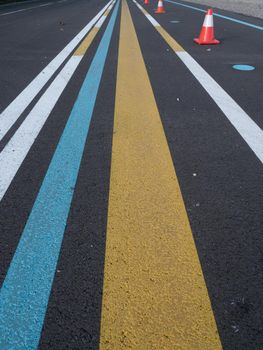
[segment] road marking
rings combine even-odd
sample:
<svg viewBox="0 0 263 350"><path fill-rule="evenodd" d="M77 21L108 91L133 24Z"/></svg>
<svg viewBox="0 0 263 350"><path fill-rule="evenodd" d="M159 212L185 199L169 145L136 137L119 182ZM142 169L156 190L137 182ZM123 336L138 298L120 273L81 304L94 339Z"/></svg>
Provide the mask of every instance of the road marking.
<svg viewBox="0 0 263 350"><path fill-rule="evenodd" d="M160 25L158 26L154 26L168 44L174 51L175 53L181 60L203 87L214 101L251 149L263 164L263 131L249 116L232 98L188 53L177 43L175 39L168 34ZM132 1L140 8L135 0ZM148 20L150 15L146 16Z"/></svg>
<svg viewBox="0 0 263 350"><path fill-rule="evenodd" d="M85 38L82 43L77 49L74 54L75 55L79 56L84 55L87 49L90 45L94 38L106 19L115 2L115 0L112 3L101 17L94 26L94 27L90 35Z"/></svg>
<svg viewBox="0 0 263 350"><path fill-rule="evenodd" d="M234 69L244 71L251 71L255 70L255 67L250 65L242 64L236 64L232 66Z"/></svg>
<svg viewBox="0 0 263 350"><path fill-rule="evenodd" d="M29 7L24 9L20 9L15 11L8 12L0 14L0 16L4 16L20 12L23 12L29 10L38 8L48 6L54 4L52 3L45 3L47 4L38 5L40 6Z"/></svg>
<svg viewBox="0 0 263 350"><path fill-rule="evenodd" d="M13 7L20 6L25 4L25 5L33 3L39 2L39 0L34 0L28 1L30 0L26 0L22 1L16 2L11 2L6 4L2 4L1 3L0 8L9 7Z"/></svg>
<svg viewBox="0 0 263 350"><path fill-rule="evenodd" d="M132 21L126 1L122 1L122 9L118 63L110 185L104 283L101 329L100 349L159 349L222 349L203 276L169 149Z"/></svg>
<svg viewBox="0 0 263 350"><path fill-rule="evenodd" d="M255 28L253 29L263 30L263 27L261 26L255 25L251 23L236 19L232 17L222 15L217 13L213 13L214 16L228 20L250 27ZM177 5L195 10L201 12L206 13L207 11L196 7L180 3L175 1L169 0L164 0L164 1Z"/></svg>
<svg viewBox="0 0 263 350"><path fill-rule="evenodd" d="M76 181L94 107L99 87L118 10L119 2L114 10L106 30L102 38L80 91L47 172L22 235L0 292L0 349L37 349L53 279L59 254Z"/></svg>
<svg viewBox="0 0 263 350"><path fill-rule="evenodd" d="M103 24L111 10L115 2L115 0L111 4L106 11L97 22L94 26L92 30L89 35L85 38L81 44L74 53L74 55L79 56L83 56L87 50L94 38Z"/></svg>
<svg viewBox="0 0 263 350"><path fill-rule="evenodd" d="M112 2L111 0L102 9L68 44L27 86L6 108L0 115L0 142L12 126L18 119L21 114L32 101L50 79L75 48L86 35L98 20L108 8Z"/></svg>
<svg viewBox="0 0 263 350"><path fill-rule="evenodd" d="M92 42L100 27L96 24L60 72L42 96L17 130L0 154L0 169L5 169L5 171L1 173L0 180L0 202L3 197L32 146L58 100L68 83L82 59L86 51ZM103 20L102 22L99 18L98 22L102 25L107 16L102 16ZM115 2L115 1L107 8L110 10Z"/></svg>

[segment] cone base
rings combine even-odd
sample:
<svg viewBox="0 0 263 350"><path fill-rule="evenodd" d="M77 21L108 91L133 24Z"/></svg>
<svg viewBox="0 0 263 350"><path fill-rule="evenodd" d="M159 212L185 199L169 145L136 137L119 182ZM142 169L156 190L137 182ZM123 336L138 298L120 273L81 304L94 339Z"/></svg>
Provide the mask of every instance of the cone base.
<svg viewBox="0 0 263 350"><path fill-rule="evenodd" d="M162 9L158 9L158 7L155 11L155 13L165 13L165 10L161 8Z"/></svg>
<svg viewBox="0 0 263 350"><path fill-rule="evenodd" d="M200 45L213 45L220 44L220 41L216 39L214 39L207 41L202 41L198 38L195 38L194 41L195 42Z"/></svg>

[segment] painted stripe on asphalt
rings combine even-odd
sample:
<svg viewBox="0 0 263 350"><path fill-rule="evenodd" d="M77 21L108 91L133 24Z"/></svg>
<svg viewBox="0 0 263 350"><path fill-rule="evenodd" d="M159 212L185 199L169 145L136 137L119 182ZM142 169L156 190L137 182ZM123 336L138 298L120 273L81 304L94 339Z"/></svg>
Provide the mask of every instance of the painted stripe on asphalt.
<svg viewBox="0 0 263 350"><path fill-rule="evenodd" d="M228 20L250 27L255 28L253 29L263 30L263 26L254 25L254 24L240 20L236 19L232 17L222 15L217 13L213 13L214 16ZM170 3L188 8L201 12L206 13L207 11L196 7L180 3L175 1L169 0L163 0Z"/></svg>
<svg viewBox="0 0 263 350"><path fill-rule="evenodd" d="M0 9L7 7L13 7L20 6L26 4L35 3L40 1L38 0L34 0L28 1L30 0L25 0L23 1L15 2L5 3L7 4L2 4L0 5Z"/></svg>
<svg viewBox="0 0 263 350"><path fill-rule="evenodd" d="M111 0L102 9L69 43L30 83L6 108L0 115L0 142L12 126L18 119L21 114L32 101L63 63L75 48L86 35L111 4L112 0Z"/></svg>
<svg viewBox="0 0 263 350"><path fill-rule="evenodd" d="M0 14L0 16L4 16L9 15L16 13L23 12L25 11L34 9L47 6L54 4L55 3L50 3L52 2L44 4L38 6L30 7L24 9L20 9L15 11L8 12Z"/></svg>
<svg viewBox="0 0 263 350"><path fill-rule="evenodd" d="M146 14L146 16L150 22L151 22L153 26L159 26L159 24L152 16L148 16L148 14Z"/></svg>
<svg viewBox="0 0 263 350"><path fill-rule="evenodd" d="M37 349L53 279L59 253L81 160L98 91L118 10L117 4L87 74L58 145L24 230L0 292L0 349Z"/></svg>
<svg viewBox="0 0 263 350"><path fill-rule="evenodd" d="M32 110L7 144L0 154L0 169L5 169L5 171L1 171L0 180L0 202L10 185L38 135L54 107L80 62L82 57L80 56L73 56L67 63L59 74L46 91Z"/></svg>
<svg viewBox="0 0 263 350"><path fill-rule="evenodd" d="M94 26L90 32L54 80L22 123L0 154L0 169L5 169L5 171L1 173L0 180L0 202L14 178L17 172L42 128L58 100L68 83L82 59L86 51L92 42L99 29ZM113 3L109 7L111 10ZM106 16L103 16L105 21Z"/></svg>
<svg viewBox="0 0 263 350"><path fill-rule="evenodd" d="M128 7L127 2L123 1L120 36L114 122L107 233L101 330L100 350L113 349L165 349L170 350L179 349L221 349L220 342L206 287L172 160L160 117Z"/></svg>
<svg viewBox="0 0 263 350"><path fill-rule="evenodd" d="M115 3L115 0L114 0L110 6L108 8L105 13L97 22L94 26L92 30L89 35L85 38L81 44L74 53L74 55L79 56L83 56L86 52L88 48L104 22L106 19L110 11Z"/></svg>
<svg viewBox="0 0 263 350"><path fill-rule="evenodd" d="M249 116L232 98L188 53L180 46L180 50L175 49L178 44L175 39L170 36L162 27L158 27L154 27L162 36L181 60L203 87L221 110L234 127L263 164L263 131ZM133 0L133 1L137 6L137 2ZM169 40L167 40L167 35L169 36ZM162 32L158 29L162 28Z"/></svg>

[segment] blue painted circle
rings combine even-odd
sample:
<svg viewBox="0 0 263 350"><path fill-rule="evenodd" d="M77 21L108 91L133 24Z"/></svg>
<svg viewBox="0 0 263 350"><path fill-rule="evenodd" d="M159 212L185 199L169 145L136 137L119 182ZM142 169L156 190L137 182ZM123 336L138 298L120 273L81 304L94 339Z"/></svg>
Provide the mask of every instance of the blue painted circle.
<svg viewBox="0 0 263 350"><path fill-rule="evenodd" d="M255 69L255 67L250 65L242 65L236 64L238 65L233 65L233 68L237 70L246 71L251 71Z"/></svg>

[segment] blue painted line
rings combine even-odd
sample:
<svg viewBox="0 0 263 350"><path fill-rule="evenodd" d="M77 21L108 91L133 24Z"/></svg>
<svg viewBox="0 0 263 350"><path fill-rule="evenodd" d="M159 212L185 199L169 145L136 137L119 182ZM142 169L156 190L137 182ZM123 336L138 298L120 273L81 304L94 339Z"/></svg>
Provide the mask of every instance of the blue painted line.
<svg viewBox="0 0 263 350"><path fill-rule="evenodd" d="M233 65L233 68L237 70L246 71L251 71L255 69L255 67L250 65L246 65L238 64L237 65Z"/></svg>
<svg viewBox="0 0 263 350"><path fill-rule="evenodd" d="M119 0L116 5L80 91L51 162L22 235L0 292L0 350L33 350L37 349L40 337L61 246L72 199L91 119L98 91L119 6Z"/></svg>
<svg viewBox="0 0 263 350"><path fill-rule="evenodd" d="M220 14L214 13L213 15L217 17L219 17L234 22L250 27L255 28L253 29L263 30L263 26L254 25L254 24L244 21L236 19L232 17L225 16ZM205 13L208 11L193 6L180 3L175 1L169 0L164 0L167 2L177 5L195 10L201 12Z"/></svg>

